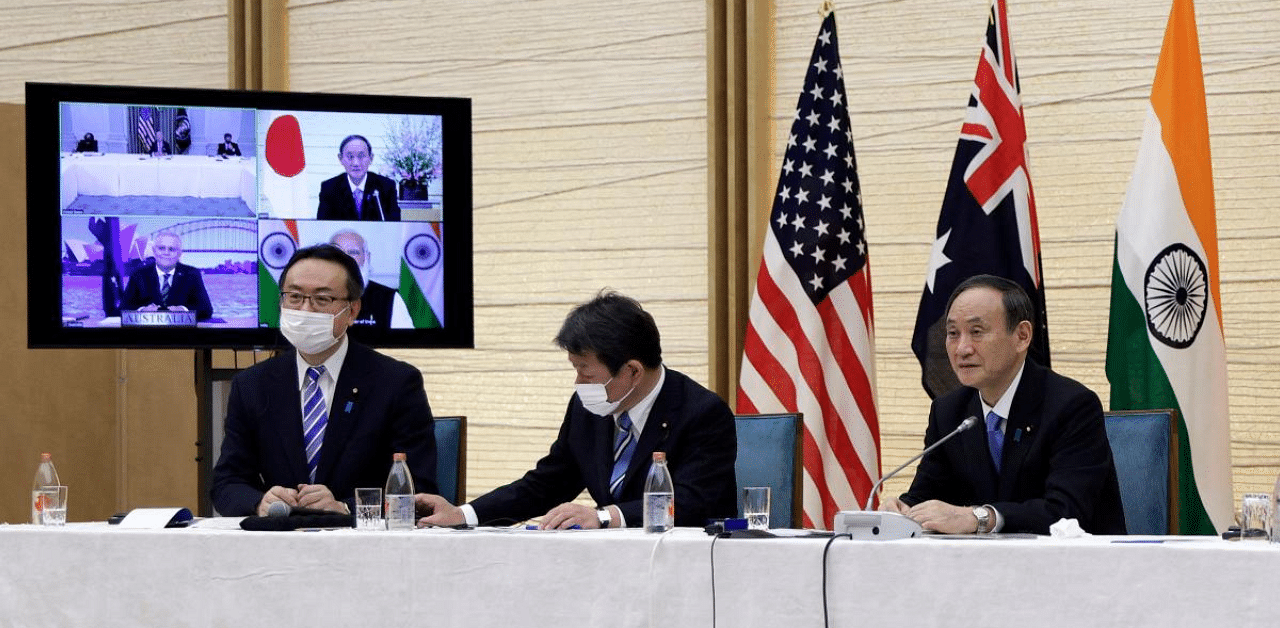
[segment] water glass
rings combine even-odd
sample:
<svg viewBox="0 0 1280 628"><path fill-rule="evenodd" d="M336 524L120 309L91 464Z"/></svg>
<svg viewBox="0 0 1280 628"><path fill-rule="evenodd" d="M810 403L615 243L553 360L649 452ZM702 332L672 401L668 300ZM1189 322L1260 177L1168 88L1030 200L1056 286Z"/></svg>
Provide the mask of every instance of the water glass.
<svg viewBox="0 0 1280 628"><path fill-rule="evenodd" d="M1271 507L1271 496L1263 493L1246 493L1242 496L1240 525L1242 540L1266 540Z"/></svg>
<svg viewBox="0 0 1280 628"><path fill-rule="evenodd" d="M383 517L382 508L383 510L382 489L378 488L355 488L356 524L356 530L385 530L386 526Z"/></svg>
<svg viewBox="0 0 1280 628"><path fill-rule="evenodd" d="M38 498L42 506L42 523L46 526L62 526L66 523L67 507L67 486L51 486L39 490Z"/></svg>
<svg viewBox="0 0 1280 628"><path fill-rule="evenodd" d="M770 487L744 487L742 501L742 512L747 520L748 528L755 530L769 530L770 497L771 493Z"/></svg>

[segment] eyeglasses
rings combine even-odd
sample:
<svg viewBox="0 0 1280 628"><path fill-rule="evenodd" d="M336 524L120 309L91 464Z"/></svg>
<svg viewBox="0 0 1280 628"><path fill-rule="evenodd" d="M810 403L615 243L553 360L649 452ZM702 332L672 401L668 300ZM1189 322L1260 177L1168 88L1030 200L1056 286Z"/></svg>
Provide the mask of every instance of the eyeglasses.
<svg viewBox="0 0 1280 628"><path fill-rule="evenodd" d="M325 294L307 295L299 292L287 291L281 291L280 294L281 303L287 307L294 308L300 308L306 300L310 300L313 306L318 309L326 309L337 301L351 301L347 298L343 298Z"/></svg>

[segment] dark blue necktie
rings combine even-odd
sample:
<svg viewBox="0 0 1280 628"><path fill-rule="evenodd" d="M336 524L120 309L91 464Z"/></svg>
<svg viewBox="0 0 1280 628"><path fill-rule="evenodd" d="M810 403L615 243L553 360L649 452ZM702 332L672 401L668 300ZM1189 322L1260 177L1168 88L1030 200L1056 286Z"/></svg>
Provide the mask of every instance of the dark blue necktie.
<svg viewBox="0 0 1280 628"><path fill-rule="evenodd" d="M1002 452L1004 439L1004 431L1000 429L1001 417L992 411L986 415L987 437L990 453L997 472L1001 469Z"/></svg>
<svg viewBox="0 0 1280 628"><path fill-rule="evenodd" d="M315 482L317 466L327 421L327 410L323 394L318 383L318 379L325 370L324 366L308 367L306 374L306 384L303 394L304 439L309 477L311 483Z"/></svg>
<svg viewBox="0 0 1280 628"><path fill-rule="evenodd" d="M624 412L617 421L619 431L615 440L614 451L614 465L611 476L610 487L611 493L616 500L620 497L623 480L636 446L636 440L632 432L633 424L629 417L628 413Z"/></svg>

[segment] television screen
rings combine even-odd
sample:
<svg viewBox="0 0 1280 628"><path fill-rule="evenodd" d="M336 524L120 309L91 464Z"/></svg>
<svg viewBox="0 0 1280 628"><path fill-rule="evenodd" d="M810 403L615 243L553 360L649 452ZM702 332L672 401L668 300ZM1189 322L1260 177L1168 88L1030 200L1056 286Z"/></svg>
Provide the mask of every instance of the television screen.
<svg viewBox="0 0 1280 628"><path fill-rule="evenodd" d="M473 347L471 144L470 100L457 98L207 90L27 83L27 113L29 342L30 347L141 347L250 348L279 346L280 272L297 248L328 242L343 249L359 263L365 284L359 317L348 333L361 342L378 347Z"/></svg>

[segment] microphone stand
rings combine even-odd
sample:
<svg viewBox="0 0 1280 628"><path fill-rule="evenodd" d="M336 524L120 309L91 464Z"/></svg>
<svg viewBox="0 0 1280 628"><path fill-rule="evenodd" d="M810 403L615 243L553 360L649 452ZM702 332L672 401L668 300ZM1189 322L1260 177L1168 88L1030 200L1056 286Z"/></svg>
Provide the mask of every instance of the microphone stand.
<svg viewBox="0 0 1280 628"><path fill-rule="evenodd" d="M863 510L847 511L839 511L833 521L833 531L837 534L849 534L852 539L867 540L892 540L917 537L924 533L919 523L900 513L887 511L872 511L871 506L877 492L884 482L893 477L909 465L934 450L953 437L970 428L979 421L976 417L970 416L948 434L882 477L875 483L870 491Z"/></svg>

